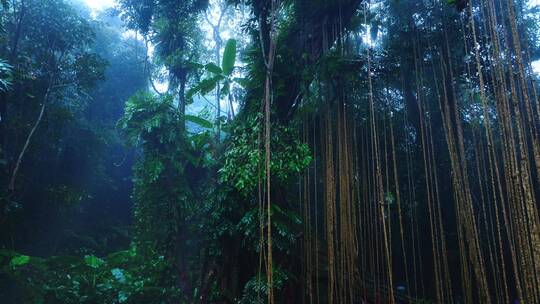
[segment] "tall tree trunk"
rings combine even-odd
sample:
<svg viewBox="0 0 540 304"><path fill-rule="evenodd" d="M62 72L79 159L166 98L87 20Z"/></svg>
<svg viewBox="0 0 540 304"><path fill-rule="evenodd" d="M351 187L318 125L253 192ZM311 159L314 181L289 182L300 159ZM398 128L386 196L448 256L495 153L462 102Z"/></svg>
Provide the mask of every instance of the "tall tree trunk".
<svg viewBox="0 0 540 304"><path fill-rule="evenodd" d="M187 77L184 72L180 77L179 80L179 85L178 98L179 102L178 103L178 109L180 116L180 120L182 127L183 130L185 130L185 116L186 104L185 93Z"/></svg>
<svg viewBox="0 0 540 304"><path fill-rule="evenodd" d="M7 140L6 128L7 124L7 105L9 93L5 92L0 92L0 158L8 156L6 154ZM23 22L26 15L26 8L25 1L21 0L21 4L16 23L17 23L15 32L11 48L9 52L9 58L7 58L9 63L14 64L17 57L19 45L21 38L22 34ZM9 43L6 43L5 47L7 52Z"/></svg>
<svg viewBox="0 0 540 304"><path fill-rule="evenodd" d="M24 156L27 150L32 138L34 134L41 122L45 111L52 88L53 88L56 77L56 73L53 73L50 77L45 95L44 94L42 105L38 117L28 135L24 145L19 155L13 171L11 176L8 188L9 191L15 191L15 183L18 172Z"/></svg>
<svg viewBox="0 0 540 304"><path fill-rule="evenodd" d="M220 132L221 134L221 123L220 118L221 114L220 93L220 83L218 82L216 86L216 90L215 94L217 110L216 121L217 129L216 138L219 142L220 136L221 138ZM216 44L215 55L216 64L220 67L220 52L222 45L221 41L219 23L217 27L216 25L213 30L214 32L214 40Z"/></svg>
<svg viewBox="0 0 540 304"><path fill-rule="evenodd" d="M40 123L42 120L44 112L46 107L47 102L47 96L46 96L37 119L33 127L28 135L24 145L19 155L14 169L11 176L9 185L8 189L11 191L15 191L15 183L17 175L18 172L24 156L27 150L31 140Z"/></svg>

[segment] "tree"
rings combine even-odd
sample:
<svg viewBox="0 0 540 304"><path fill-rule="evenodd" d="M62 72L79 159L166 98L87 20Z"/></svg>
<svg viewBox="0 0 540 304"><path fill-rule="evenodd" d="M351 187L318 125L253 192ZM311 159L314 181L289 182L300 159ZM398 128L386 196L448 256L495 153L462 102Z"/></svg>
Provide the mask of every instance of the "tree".
<svg viewBox="0 0 540 304"><path fill-rule="evenodd" d="M192 68L189 63L196 62L200 47L200 42L197 25L192 18L197 18L197 14L203 11L208 4L208 0L194 0L178 2L172 1L123 0L119 2L123 10L121 16L131 28L140 31L143 35L148 36L148 40L156 46L157 61L167 68L170 75L169 86L178 90L178 108L181 114L185 114L186 102L185 98L186 88Z"/></svg>
<svg viewBox="0 0 540 304"><path fill-rule="evenodd" d="M144 63L140 56L141 42L123 38L119 29L103 23L83 18L80 12L63 1L13 1L14 8L5 16L8 41L0 56L8 57L14 54L11 90L0 93L5 111L2 116L4 142L1 148L2 155L0 165L2 172L1 208L2 240L12 239L22 243L31 243L41 239L43 253L76 247L83 236L76 240L75 233L86 234L92 224L91 214L107 213L112 208L123 212L121 223L126 224L129 220L129 199L131 152L127 151L115 130L115 126L123 111L123 102L136 91L145 87L146 83L142 72ZM29 214L39 214L43 219L27 225L19 219ZM108 215L94 217L100 221L116 222L118 218ZM105 238L92 231L92 237ZM20 27L19 39L16 31L11 29ZM18 21L22 10L24 18ZM96 246L89 250L102 250ZM64 246L69 240L72 245ZM77 227L69 227L75 222Z"/></svg>

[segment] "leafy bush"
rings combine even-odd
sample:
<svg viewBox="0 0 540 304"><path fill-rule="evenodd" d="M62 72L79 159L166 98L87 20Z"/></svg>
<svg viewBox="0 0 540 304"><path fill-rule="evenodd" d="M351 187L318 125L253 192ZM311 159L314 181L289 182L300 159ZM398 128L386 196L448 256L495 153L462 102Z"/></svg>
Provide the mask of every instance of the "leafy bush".
<svg viewBox="0 0 540 304"><path fill-rule="evenodd" d="M244 288L242 297L239 303L242 304L262 304L267 303L268 289L267 279L265 274L261 274L261 276L256 276L251 278L246 284ZM285 285L288 279L288 275L282 270L278 268L273 268L273 274L274 290L278 291L282 289Z"/></svg>
<svg viewBox="0 0 540 304"><path fill-rule="evenodd" d="M241 125L235 129L232 135L230 145L225 153L223 166L220 170L221 181L225 183L230 183L234 188L247 197L255 191L258 181L257 175L263 180L265 176L264 155L264 144L263 139L258 137L262 130L262 119L261 115L257 115L248 118L245 124ZM309 165L312 159L309 148L306 144L299 142L295 128L276 125L272 126L271 147L272 151L270 169L272 176L278 182L284 184L301 172Z"/></svg>
<svg viewBox="0 0 540 304"><path fill-rule="evenodd" d="M9 251L0 252L1 273L14 280L21 293L18 302L23 303L162 303L182 302L182 298L178 289L170 286L174 286L174 274L170 272L171 267L164 257L156 254L150 257L144 257L138 253L137 248L133 247L128 250L113 253L104 258L100 258L93 255L87 255L83 257L67 256L55 256L47 258L32 257Z"/></svg>

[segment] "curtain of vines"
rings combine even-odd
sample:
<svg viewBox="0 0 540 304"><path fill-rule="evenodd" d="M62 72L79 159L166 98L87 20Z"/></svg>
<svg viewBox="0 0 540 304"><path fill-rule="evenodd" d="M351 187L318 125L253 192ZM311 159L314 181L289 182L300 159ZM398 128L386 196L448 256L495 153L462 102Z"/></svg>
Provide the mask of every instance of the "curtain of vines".
<svg viewBox="0 0 540 304"><path fill-rule="evenodd" d="M300 179L304 228L303 283L306 303L353 303L362 298L369 302L392 303L396 301L412 302L425 297L440 303L509 303L517 299L521 303L539 303L540 297L540 225L537 200L540 180L540 145L538 129L540 109L525 28L519 21L522 17L514 0L470 1L462 12L450 14L445 1L424 0L420 3L431 10L429 24L410 26L410 65L400 64L397 73L384 74L384 52L372 46L350 47L353 35L327 38L322 41L337 41L335 45L328 45L314 81L309 84L304 102L305 109L316 103L318 109L303 116L302 139L311 146L314 157L312 165ZM367 3L358 12L363 20L360 32L367 33L372 25L373 12ZM405 102L406 87L412 88L415 105ZM440 39L427 40L429 27L436 28ZM337 23L335 33L342 33ZM349 67L351 61L356 70Z"/></svg>

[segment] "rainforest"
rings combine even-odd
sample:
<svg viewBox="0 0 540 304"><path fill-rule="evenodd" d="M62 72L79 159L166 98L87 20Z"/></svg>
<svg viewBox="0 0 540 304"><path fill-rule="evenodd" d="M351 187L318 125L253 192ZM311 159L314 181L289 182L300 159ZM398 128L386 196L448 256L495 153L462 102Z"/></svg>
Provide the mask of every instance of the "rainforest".
<svg viewBox="0 0 540 304"><path fill-rule="evenodd" d="M194 303L251 304L534 304L540 301L540 0L0 0L0 304L187 304Z"/></svg>

